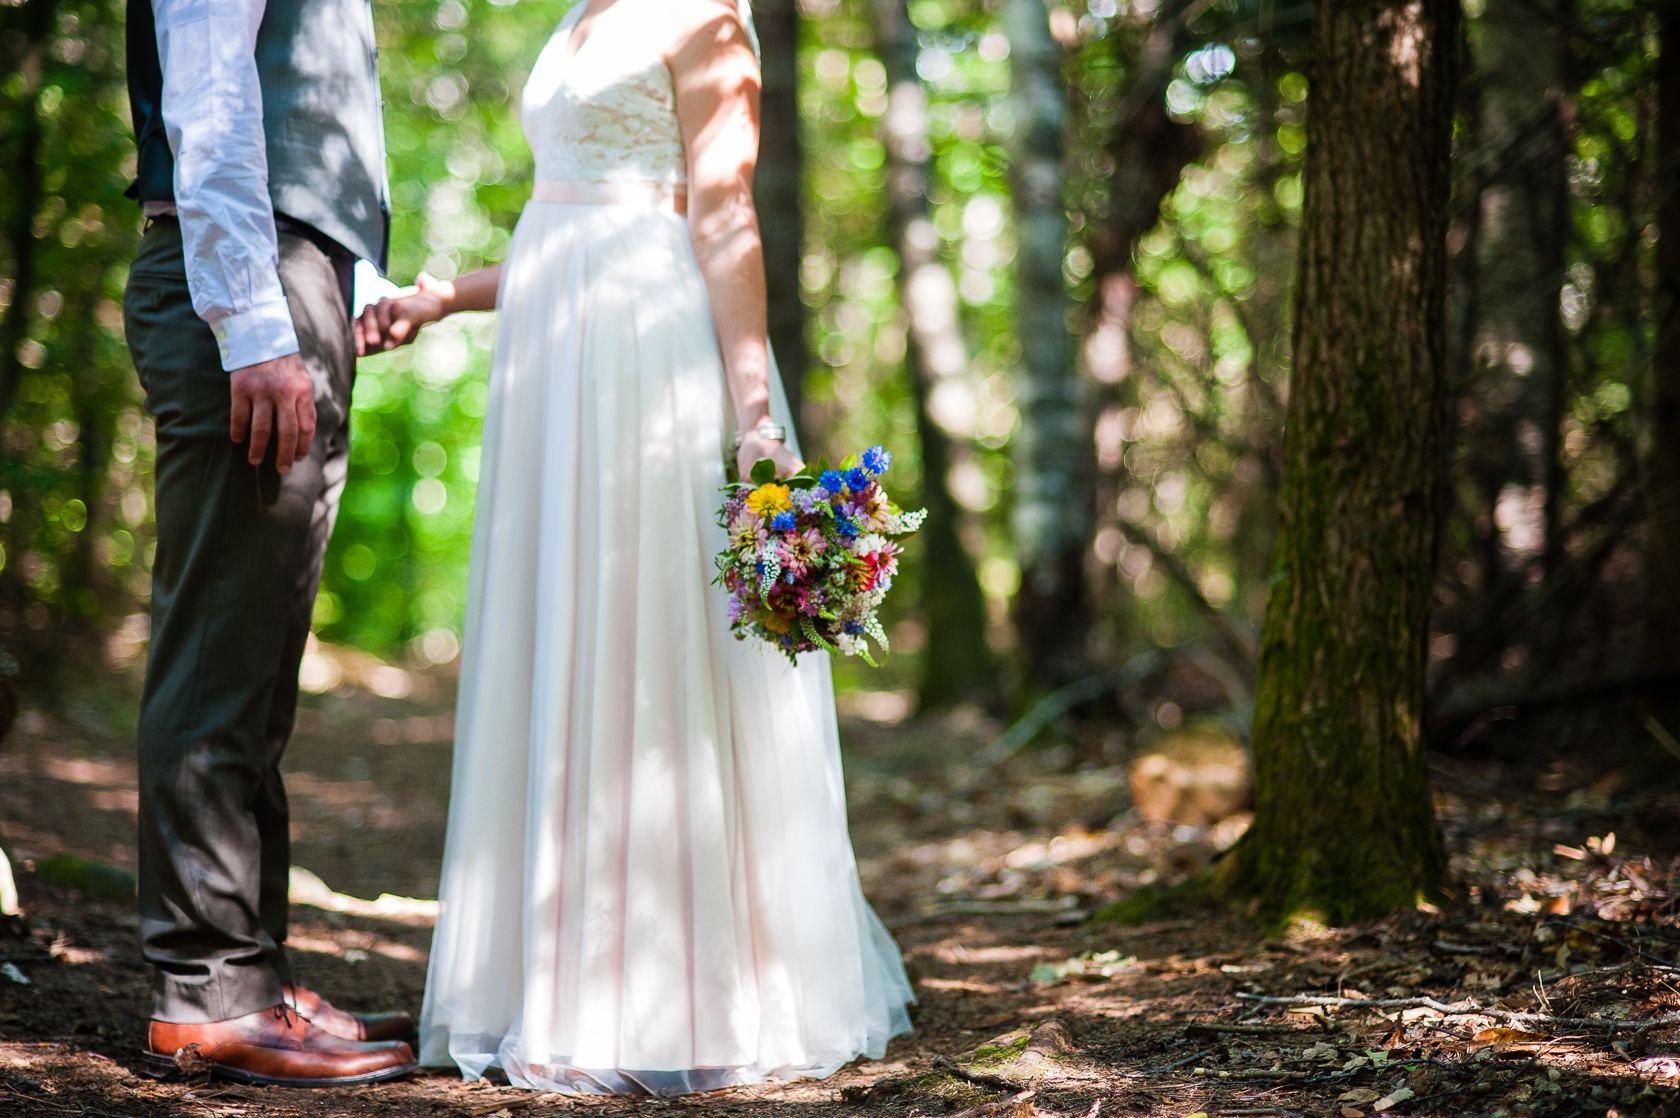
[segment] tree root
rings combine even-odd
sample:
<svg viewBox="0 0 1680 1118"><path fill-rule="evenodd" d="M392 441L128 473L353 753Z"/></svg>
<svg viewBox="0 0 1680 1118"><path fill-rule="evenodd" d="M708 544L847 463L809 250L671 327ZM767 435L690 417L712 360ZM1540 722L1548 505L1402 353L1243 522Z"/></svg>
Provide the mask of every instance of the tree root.
<svg viewBox="0 0 1680 1118"><path fill-rule="evenodd" d="M935 1066L954 1077L987 1089L1015 1094L1024 1091L1024 1086L1002 1077L973 1071L962 1066L944 1056L938 1056L934 1062Z"/></svg>

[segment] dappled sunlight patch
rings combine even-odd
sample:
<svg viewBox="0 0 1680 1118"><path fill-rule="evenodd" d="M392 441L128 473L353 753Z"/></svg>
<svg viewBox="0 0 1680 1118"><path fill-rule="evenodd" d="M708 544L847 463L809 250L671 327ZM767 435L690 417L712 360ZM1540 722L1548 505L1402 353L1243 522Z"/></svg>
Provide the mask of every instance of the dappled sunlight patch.
<svg viewBox="0 0 1680 1118"><path fill-rule="evenodd" d="M292 904L308 905L328 911L375 917L404 923L426 925L434 923L440 910L439 901L382 894L372 902L335 892L315 874L299 866L291 866L289 878L289 899Z"/></svg>
<svg viewBox="0 0 1680 1118"><path fill-rule="evenodd" d="M380 939L365 933L348 932L323 934L317 932L288 934L287 945L290 950L329 955L354 963L365 961L371 953L402 962L424 963L427 958L426 953L408 945Z"/></svg>
<svg viewBox="0 0 1680 1118"><path fill-rule="evenodd" d="M426 672L410 670L348 646L332 645L311 634L300 665L299 686L309 694L325 694L358 689L385 699L411 699L417 701L431 701L434 688Z"/></svg>

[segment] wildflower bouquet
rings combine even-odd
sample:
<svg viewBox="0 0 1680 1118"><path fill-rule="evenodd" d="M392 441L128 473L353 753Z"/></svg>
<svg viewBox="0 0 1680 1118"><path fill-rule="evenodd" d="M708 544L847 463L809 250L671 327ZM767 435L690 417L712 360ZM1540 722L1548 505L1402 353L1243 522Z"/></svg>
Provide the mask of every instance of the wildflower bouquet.
<svg viewBox="0 0 1680 1118"><path fill-rule="evenodd" d="M848 458L835 470L824 460L783 481L776 481L773 463L763 459L752 468L751 481L730 485L718 519L729 535L728 547L717 557L718 583L730 592L730 626L738 640L756 636L793 660L799 652L818 650L861 656L875 666L866 638L874 639L884 655L889 643L876 613L898 569L899 541L920 528L926 510L905 513L887 497L878 480L890 466L889 452L878 446Z"/></svg>

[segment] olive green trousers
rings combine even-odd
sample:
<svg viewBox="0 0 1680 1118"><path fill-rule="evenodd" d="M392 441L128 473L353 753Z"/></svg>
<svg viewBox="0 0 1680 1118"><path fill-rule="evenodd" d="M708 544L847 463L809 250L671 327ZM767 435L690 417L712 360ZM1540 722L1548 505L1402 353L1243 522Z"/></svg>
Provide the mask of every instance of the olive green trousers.
<svg viewBox="0 0 1680 1118"><path fill-rule="evenodd" d="M143 955L155 968L153 1017L167 1022L202 1023L231 1019L278 1004L289 972L285 958L289 832L287 801L279 766L294 723L299 671L327 544L348 468L349 412L355 358L347 301L349 260L299 236L280 235L279 270L304 360L314 382L318 427L308 457L283 476L276 471L273 444L262 466L248 464L248 448L231 442L229 383L212 330L192 311L178 221L163 217L148 223L123 299L127 338L156 428L155 506L157 542L152 574L151 637L139 723L139 896Z"/></svg>

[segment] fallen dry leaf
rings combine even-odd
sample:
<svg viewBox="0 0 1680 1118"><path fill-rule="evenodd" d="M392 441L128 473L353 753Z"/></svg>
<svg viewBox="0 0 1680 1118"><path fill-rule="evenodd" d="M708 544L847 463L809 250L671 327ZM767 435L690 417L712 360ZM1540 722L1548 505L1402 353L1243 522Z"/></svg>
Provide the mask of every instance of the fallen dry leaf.
<svg viewBox="0 0 1680 1118"><path fill-rule="evenodd" d="M1336 1101L1345 1103L1364 1104L1373 1102L1380 1098L1382 1093L1380 1091L1367 1088L1353 1088L1338 1096Z"/></svg>
<svg viewBox="0 0 1680 1118"><path fill-rule="evenodd" d="M1475 1044L1485 1046L1490 1045L1497 1051L1503 1051L1513 1045L1544 1040L1545 1035L1511 1028L1487 1028L1476 1033L1472 1039Z"/></svg>
<svg viewBox="0 0 1680 1118"><path fill-rule="evenodd" d="M1378 1112L1383 1112L1398 1104L1414 1097L1415 1093L1408 1087L1402 1087L1375 1101L1374 1110Z"/></svg>

